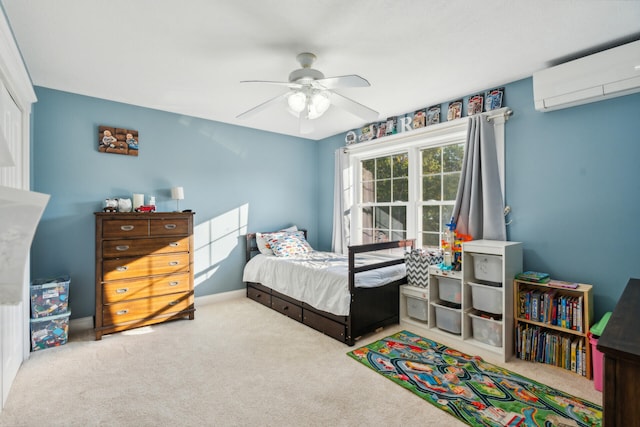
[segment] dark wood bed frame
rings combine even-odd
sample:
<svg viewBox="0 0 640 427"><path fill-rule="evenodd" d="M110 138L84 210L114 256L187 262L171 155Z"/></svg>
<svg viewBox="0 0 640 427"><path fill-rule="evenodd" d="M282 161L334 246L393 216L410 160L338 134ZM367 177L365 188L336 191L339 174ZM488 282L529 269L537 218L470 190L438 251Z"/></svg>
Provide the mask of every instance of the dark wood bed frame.
<svg viewBox="0 0 640 427"><path fill-rule="evenodd" d="M308 326L349 345L353 346L357 338L385 326L399 323L399 285L406 283L406 277L383 286L372 288L360 288L355 286L355 274L366 271L398 264L404 263L404 257L379 263L359 267L355 267L355 258L357 254L395 248L406 248L413 249L415 245L415 239L407 240L377 243L354 246L349 246L348 261L349 268L348 283L351 295L349 316L338 316L315 308L308 304L285 295L259 283L247 282L247 297L256 301ZM256 233L246 234L246 258L247 262L259 251L255 239Z"/></svg>

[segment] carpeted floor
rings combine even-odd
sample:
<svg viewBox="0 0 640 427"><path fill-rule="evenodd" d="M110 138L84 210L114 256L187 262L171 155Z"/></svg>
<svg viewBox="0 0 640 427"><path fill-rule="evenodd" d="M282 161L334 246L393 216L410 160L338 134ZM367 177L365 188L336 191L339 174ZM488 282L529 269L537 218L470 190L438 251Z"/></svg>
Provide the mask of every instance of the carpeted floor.
<svg viewBox="0 0 640 427"><path fill-rule="evenodd" d="M399 426L415 424L442 426L465 425L451 416L350 359L346 354L351 348L245 298L238 298L217 303L197 306L195 321L182 320L129 332L105 336L102 341L95 341L91 331L70 331L70 340L66 345L33 353L20 369L0 418L0 426L337 426L378 425ZM506 366L512 370L601 405L601 394L594 390L592 382L558 369L516 360ZM367 344L401 330L399 325L364 338L353 348Z"/></svg>

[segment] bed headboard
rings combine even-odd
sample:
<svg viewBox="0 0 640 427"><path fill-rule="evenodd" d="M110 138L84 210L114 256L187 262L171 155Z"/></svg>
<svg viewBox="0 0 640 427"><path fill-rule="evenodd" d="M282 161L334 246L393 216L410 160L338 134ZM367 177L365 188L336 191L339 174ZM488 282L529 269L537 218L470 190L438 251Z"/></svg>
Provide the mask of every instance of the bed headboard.
<svg viewBox="0 0 640 427"><path fill-rule="evenodd" d="M260 252L259 251L256 240L256 233L248 233L246 236L246 263L256 254ZM307 239L307 229L300 229L304 234L305 239ZM269 233L268 231L263 233Z"/></svg>

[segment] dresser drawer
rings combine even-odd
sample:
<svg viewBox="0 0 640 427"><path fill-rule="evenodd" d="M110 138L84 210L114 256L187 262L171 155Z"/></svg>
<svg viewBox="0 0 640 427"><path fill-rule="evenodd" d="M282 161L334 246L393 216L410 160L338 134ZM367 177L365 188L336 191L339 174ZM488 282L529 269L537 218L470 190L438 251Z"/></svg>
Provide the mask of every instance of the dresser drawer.
<svg viewBox="0 0 640 427"><path fill-rule="evenodd" d="M162 316L167 316L190 308L193 303L193 296L190 291L185 293L168 295L136 300L129 301L103 306L102 313L104 326L108 326L116 324Z"/></svg>
<svg viewBox="0 0 640 427"><path fill-rule="evenodd" d="M185 292L190 289L190 274L182 274L129 280L103 283L103 304L111 304L128 300L169 294L174 293Z"/></svg>
<svg viewBox="0 0 640 427"><path fill-rule="evenodd" d="M247 286L247 297L256 301L268 307L271 307L271 297L270 293L260 289L251 286Z"/></svg>
<svg viewBox="0 0 640 427"><path fill-rule="evenodd" d="M176 218L177 219L151 219L149 225L149 232L151 236L183 235L188 235L188 227L189 223L188 220Z"/></svg>
<svg viewBox="0 0 640 427"><path fill-rule="evenodd" d="M107 238L128 237L144 237L149 235L149 222L145 219L123 219L119 220L103 221L103 237Z"/></svg>
<svg viewBox="0 0 640 427"><path fill-rule="evenodd" d="M105 240L102 244L104 258L111 258L135 256L145 255L166 253L185 252L189 251L189 237L164 237L162 238L123 239L113 240Z"/></svg>
<svg viewBox="0 0 640 427"><path fill-rule="evenodd" d="M103 268L103 281L107 281L125 279L146 276L185 272L189 272L189 253L177 253L175 254L164 254L133 258L122 258L118 259L104 260L102 264Z"/></svg>

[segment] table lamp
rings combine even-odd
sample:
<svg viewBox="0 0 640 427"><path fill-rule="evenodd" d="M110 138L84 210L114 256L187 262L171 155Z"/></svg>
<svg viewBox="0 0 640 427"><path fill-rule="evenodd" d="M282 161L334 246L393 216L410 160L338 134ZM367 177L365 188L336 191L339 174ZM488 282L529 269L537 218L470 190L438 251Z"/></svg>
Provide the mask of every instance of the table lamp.
<svg viewBox="0 0 640 427"><path fill-rule="evenodd" d="M179 201L184 199L184 192L183 187L173 187L171 190L171 198L175 200L176 200L177 206L177 210L175 211L179 212L180 211L179 206Z"/></svg>

